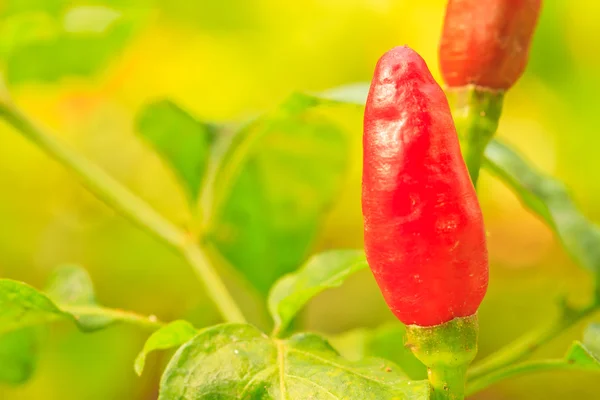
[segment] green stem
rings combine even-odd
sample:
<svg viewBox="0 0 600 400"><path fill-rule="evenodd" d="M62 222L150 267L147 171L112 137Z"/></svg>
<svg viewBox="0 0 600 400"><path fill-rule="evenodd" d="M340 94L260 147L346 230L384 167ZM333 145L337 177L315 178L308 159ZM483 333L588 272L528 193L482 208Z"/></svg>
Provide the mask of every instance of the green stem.
<svg viewBox="0 0 600 400"><path fill-rule="evenodd" d="M145 316L130 311L94 306L60 305L60 308L64 311L77 316L84 316L88 317L93 316L108 317L120 321L129 323L153 330L159 329L166 324L160 321L154 316Z"/></svg>
<svg viewBox="0 0 600 400"><path fill-rule="evenodd" d="M474 394L500 381L519 375L535 372L539 372L553 370L572 370L583 369L578 365L566 360L559 359L557 360L549 360L531 361L513 365L500 369L482 377L468 382L466 393L467 396Z"/></svg>
<svg viewBox="0 0 600 400"><path fill-rule="evenodd" d="M432 390L431 400L461 400L465 398L465 379L467 367L466 365L461 367L447 368L432 368L428 369L428 377Z"/></svg>
<svg viewBox="0 0 600 400"><path fill-rule="evenodd" d="M204 284L208 294L215 304L224 320L228 322L245 322L245 318L220 277L204 255L203 250L194 243L195 239L185 232L179 229L159 214L146 203L132 193L100 168L64 144L54 138L31 120L7 98L6 93L0 93L0 115L18 131L56 160L75 173L84 185L96 196L129 220L152 234L182 255L193 268L197 275Z"/></svg>
<svg viewBox="0 0 600 400"><path fill-rule="evenodd" d="M477 340L478 330L477 315L466 317L456 318L443 324L427 327L412 325L407 325L407 345L418 359L428 368L428 376L431 388L431 399L436 400L463 400L465 395L465 382L467 368L474 358L477 352Z"/></svg>
<svg viewBox="0 0 600 400"><path fill-rule="evenodd" d="M600 305L595 302L591 305L579 309L575 309L565 306L558 318L549 325L541 329L528 333L515 341L487 357L473 366L468 372L468 381L475 381L482 376L490 374L527 357L537 349L557 336L562 332L597 310Z"/></svg>
<svg viewBox="0 0 600 400"><path fill-rule="evenodd" d="M460 142L462 154L473 183L476 186L483 158L484 151L497 129L502 109L504 92L491 90L475 86L467 86L459 88L450 88L446 90Z"/></svg>

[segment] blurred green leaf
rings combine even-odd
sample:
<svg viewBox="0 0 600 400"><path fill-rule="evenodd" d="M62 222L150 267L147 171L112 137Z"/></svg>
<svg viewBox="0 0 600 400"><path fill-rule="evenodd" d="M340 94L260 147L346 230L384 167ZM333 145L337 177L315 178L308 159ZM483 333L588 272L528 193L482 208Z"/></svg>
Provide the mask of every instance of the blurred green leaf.
<svg viewBox="0 0 600 400"><path fill-rule="evenodd" d="M95 331L117 321L128 322L155 329L161 325L154 317L146 317L125 311L103 308L96 304L92 283L86 271L76 266L65 266L57 270L48 282L47 295L24 283L7 279L0 279L0 382L15 384L24 383L31 375L35 367L37 352L37 328L41 325L63 319L69 319L76 323L80 330L86 332Z"/></svg>
<svg viewBox="0 0 600 400"><path fill-rule="evenodd" d="M525 206L544 220L555 232L570 255L581 265L600 276L600 232L597 226L588 221L579 211L562 183L552 178L543 175L531 167L515 152L505 145L494 139L488 146L485 153L485 166L494 174L507 183Z"/></svg>
<svg viewBox="0 0 600 400"><path fill-rule="evenodd" d="M182 183L190 200L192 206L194 206L199 195L210 157L211 144L215 137L215 128L199 121L171 101L165 100L147 105L139 114L137 120L137 128L142 137L149 142L171 168Z"/></svg>
<svg viewBox="0 0 600 400"><path fill-rule="evenodd" d="M284 331L292 320L308 301L321 292L329 288L340 286L349 275L368 267L363 250L333 250L313 256L297 271L284 277L277 281L271 290L268 299L268 308L275 322L274 331L275 335Z"/></svg>
<svg viewBox="0 0 600 400"><path fill-rule="evenodd" d="M106 67L108 63L124 46L133 33L141 16L138 11L124 10L99 5L95 6L86 5L74 6L65 3L56 5L47 9L43 7L24 7L21 12L6 15L0 28L0 54L5 64L6 79L11 83L19 83L29 81L55 81L67 75L88 76Z"/></svg>
<svg viewBox="0 0 600 400"><path fill-rule="evenodd" d="M361 328L348 331L328 338L332 345L345 357L352 360L368 357L376 357L388 360L399 366L410 379L416 380L427 379L427 369L414 355L411 350L404 345L406 338L406 330L403 324L397 323L388 323L374 329L369 329Z"/></svg>
<svg viewBox="0 0 600 400"><path fill-rule="evenodd" d="M14 331L22 328L29 327L54 321L66 318L73 318L70 314L66 313L61 310L45 295L27 284L7 279L0 279L0 334Z"/></svg>
<svg viewBox="0 0 600 400"><path fill-rule="evenodd" d="M586 329L584 333L583 343L588 349L600 359L600 323L591 323Z"/></svg>
<svg viewBox="0 0 600 400"><path fill-rule="evenodd" d="M93 331L104 327L113 322L127 322L155 329L162 325L152 316L148 317L139 315L128 311L105 308L96 304L91 282L87 273L79 267L73 266L67 266L57 270L50 280L47 295L22 282L6 279L0 279L0 334L14 331L22 328L35 326L63 319L70 319L75 322L82 331Z"/></svg>
<svg viewBox="0 0 600 400"><path fill-rule="evenodd" d="M205 329L180 348L171 360L164 373L161 381L159 400L179 398L210 399L220 398L225 399L241 398L254 399L330 399L334 398L371 399L429 399L429 388L426 381L409 381L394 364L378 359L367 359L357 362L346 361L322 338L313 334L297 334L286 340L271 339L250 325L236 324L224 324Z"/></svg>
<svg viewBox="0 0 600 400"><path fill-rule="evenodd" d="M191 323L183 320L179 320L171 322L153 333L146 341L143 349L136 358L134 366L135 371L138 375L142 374L144 368L147 355L151 352L157 350L165 350L171 348L180 346L195 336L198 332Z"/></svg>
<svg viewBox="0 0 600 400"><path fill-rule="evenodd" d="M63 308L70 306L75 310L80 309L82 312L70 311L75 317L80 328L85 331L92 331L104 328L115 321L114 316L104 315L86 315L85 312L88 308L98 308L96 300L92 281L86 270L78 266L68 265L59 268L55 271L50 278L45 291L50 299Z"/></svg>
<svg viewBox="0 0 600 400"><path fill-rule="evenodd" d="M306 258L323 219L324 214L338 195L346 174L348 159L348 139L343 131L314 109L321 101L308 95L296 94L274 111L250 123L236 135L215 173L211 218L208 235L214 241L221 252L255 287L265 294L276 280L284 274L294 270Z"/></svg>
<svg viewBox="0 0 600 400"><path fill-rule="evenodd" d="M13 385L21 384L27 381L31 376L35 370L37 359L37 351L38 333L36 329L31 327L13 331L8 333L0 334L0 383L5 383Z"/></svg>
<svg viewBox="0 0 600 400"><path fill-rule="evenodd" d="M600 371L600 358L595 354L588 348L583 343L576 341L570 348L565 357L566 363L569 369L578 369L594 371Z"/></svg>
<svg viewBox="0 0 600 400"><path fill-rule="evenodd" d="M406 330L405 326L399 323L394 323L379 327L373 331L371 338L367 343L367 355L384 358L398 364L407 375L412 379L427 379L427 369L414 355L410 349L404 345L406 334Z"/></svg>
<svg viewBox="0 0 600 400"><path fill-rule="evenodd" d="M327 90L316 95L320 99L349 104L360 105L364 107L370 87L370 83L366 82L361 82L357 83L354 83L341 86Z"/></svg>
<svg viewBox="0 0 600 400"><path fill-rule="evenodd" d="M538 360L527 361L510 365L490 372L467 382L466 393L469 396L490 386L500 381L521 375L545 371L549 371L572 370L581 371L600 372L600 359L586 345L576 340L571 346L564 357L560 359Z"/></svg>

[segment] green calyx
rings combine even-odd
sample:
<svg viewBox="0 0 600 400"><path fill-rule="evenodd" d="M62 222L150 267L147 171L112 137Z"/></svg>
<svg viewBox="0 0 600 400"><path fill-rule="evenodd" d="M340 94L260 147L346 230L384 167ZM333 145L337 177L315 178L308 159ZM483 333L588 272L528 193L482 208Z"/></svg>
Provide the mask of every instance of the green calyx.
<svg viewBox="0 0 600 400"><path fill-rule="evenodd" d="M476 356L477 350L478 323L476 313L472 316L456 318L443 324L427 327L412 325L407 326L407 345L421 362L427 366L429 379L432 390L432 400L459 400L464 399L465 379L468 366Z"/></svg>
<svg viewBox="0 0 600 400"><path fill-rule="evenodd" d="M482 87L470 85L470 86L447 88L446 92L456 127L464 160L474 185L476 185L483 157L484 150L496 131L502 110L504 92Z"/></svg>

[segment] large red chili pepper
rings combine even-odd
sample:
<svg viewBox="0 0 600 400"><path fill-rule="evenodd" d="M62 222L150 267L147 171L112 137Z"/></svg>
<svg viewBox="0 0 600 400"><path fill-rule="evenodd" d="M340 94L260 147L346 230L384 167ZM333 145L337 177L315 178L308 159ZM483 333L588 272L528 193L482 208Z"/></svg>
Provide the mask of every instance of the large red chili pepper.
<svg viewBox="0 0 600 400"><path fill-rule="evenodd" d="M541 0L448 0L440 48L440 65L443 78L449 87L458 87L470 84L497 89L507 89L513 85L522 74L526 66L530 44L541 7Z"/></svg>
<svg viewBox="0 0 600 400"><path fill-rule="evenodd" d="M396 47L382 56L377 65L367 101L364 119L362 208L364 217L365 248L368 262L389 307L403 323L424 326L431 326L474 314L485 294L488 280L488 261L482 216L474 188L462 158L455 128L444 92L434 80L423 59L409 47Z"/></svg>

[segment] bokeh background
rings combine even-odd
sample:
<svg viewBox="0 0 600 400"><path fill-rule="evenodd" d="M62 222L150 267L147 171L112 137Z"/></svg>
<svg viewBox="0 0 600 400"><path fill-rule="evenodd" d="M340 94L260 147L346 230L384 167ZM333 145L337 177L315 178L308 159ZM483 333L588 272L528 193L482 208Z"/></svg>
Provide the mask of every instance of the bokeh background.
<svg viewBox="0 0 600 400"><path fill-rule="evenodd" d="M120 7L136 22L115 33L114 43L96 46L99 69L82 77L61 77L53 72L64 60L90 53L73 46L64 53L44 50L23 55L8 68L14 100L62 139L85 154L175 222L188 218L184 194L165 165L134 133L134 115L146 102L167 96L201 118L212 121L239 121L276 106L292 91L319 91L349 83L369 81L378 56L393 46L407 44L421 53L438 79L437 50L445 0L239 0L71 1L1 0L0 5L0 54L4 54L8 40L20 40L32 30L18 31L10 27L15 14L35 14L32 31L43 30L45 18L58 16L73 26L98 23L86 13L68 13L73 4ZM4 124L0 128L0 275L42 287L51 270L64 263L80 263L90 272L102 304L156 315L165 321L184 317L201 326L218 322L218 316L189 267L162 245L115 214L83 189L72 175ZM591 1L547 0L544 6L526 74L507 96L499 134L542 170L566 182L584 213L593 220L600 221L600 191L597 120L600 103L600 55L596 44L600 35L600 3ZM557 312L556 299L565 294L575 301L586 301L592 279L567 257L547 227L525 211L511 193L486 172L481 177L479 191L487 226L492 263L490 288L481 310L481 356L548 320ZM69 323L53 324L45 335L37 372L26 386L0 388L1 400L43 399L47 400L156 399L156 385L167 355L153 356L142 379L134 375L132 362L148 334L136 327L119 325L94 334L81 334ZM298 324L333 335L360 327L376 327L392 319L368 271L352 278L342 287L322 294L309 305ZM314 250L362 246L362 222L360 210L360 118L349 117L348 123L354 130L351 170L346 185L324 223ZM480 399L541 399L596 398L598 375L562 372L533 375L504 382L476 396ZM258 326L268 325L256 294L229 276L237 297L245 300L245 309ZM582 325L571 329L535 355L560 356L581 333ZM46 80L29 79L45 67Z"/></svg>

